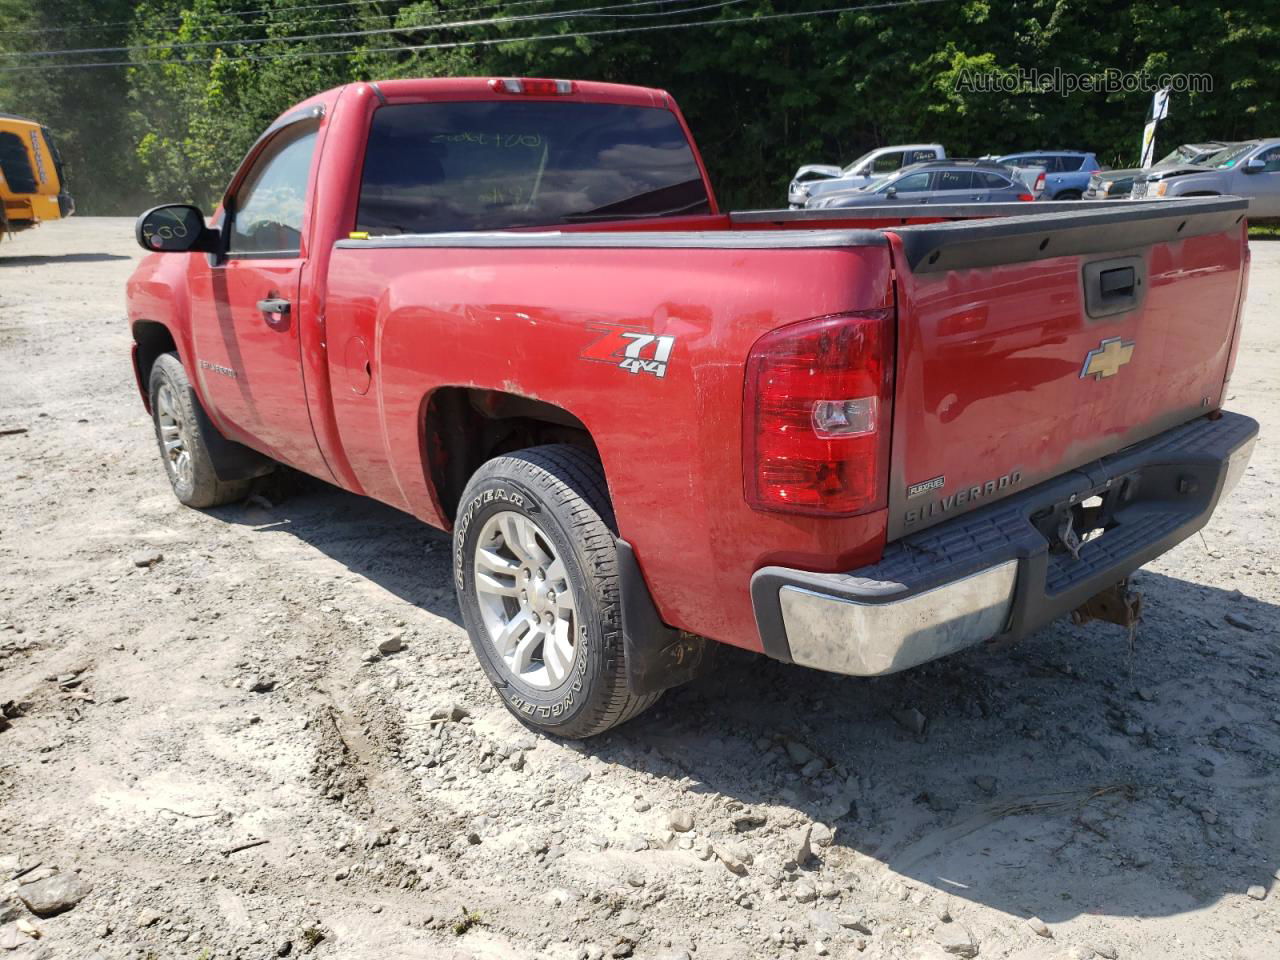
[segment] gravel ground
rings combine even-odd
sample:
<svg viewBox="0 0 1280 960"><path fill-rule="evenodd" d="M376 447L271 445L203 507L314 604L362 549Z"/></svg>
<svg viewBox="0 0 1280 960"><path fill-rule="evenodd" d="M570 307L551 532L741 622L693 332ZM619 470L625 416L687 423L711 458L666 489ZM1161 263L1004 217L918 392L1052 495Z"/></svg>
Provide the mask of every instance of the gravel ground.
<svg viewBox="0 0 1280 960"><path fill-rule="evenodd" d="M0 248L0 665L0 797L0 959L11 958L509 958L979 957L1274 958L1280 954L1280 606L1275 446L1265 437L1243 482L1206 530L1137 575L1148 613L1133 642L1119 627L1055 624L1010 651L977 650L877 682L838 678L730 651L719 669L621 730L581 745L533 737L504 712L473 661L450 585L448 540L396 511L305 479L280 483L250 502L202 513L181 508L170 495L130 370L122 287L137 255L128 220L79 218L44 227ZM1256 244L1245 336L1229 405L1270 425L1277 408L1280 244Z"/></svg>

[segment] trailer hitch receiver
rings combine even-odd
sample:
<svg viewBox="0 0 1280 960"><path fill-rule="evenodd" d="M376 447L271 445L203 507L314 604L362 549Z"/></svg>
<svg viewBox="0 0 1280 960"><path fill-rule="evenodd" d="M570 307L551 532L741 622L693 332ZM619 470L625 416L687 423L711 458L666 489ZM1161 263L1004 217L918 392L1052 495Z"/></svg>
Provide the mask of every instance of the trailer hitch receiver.
<svg viewBox="0 0 1280 960"><path fill-rule="evenodd" d="M1143 602L1142 594L1130 589L1128 577L1118 583L1096 594L1074 610L1071 615L1073 624L1082 625L1094 620L1099 620L1116 624L1129 629L1133 628L1140 622Z"/></svg>

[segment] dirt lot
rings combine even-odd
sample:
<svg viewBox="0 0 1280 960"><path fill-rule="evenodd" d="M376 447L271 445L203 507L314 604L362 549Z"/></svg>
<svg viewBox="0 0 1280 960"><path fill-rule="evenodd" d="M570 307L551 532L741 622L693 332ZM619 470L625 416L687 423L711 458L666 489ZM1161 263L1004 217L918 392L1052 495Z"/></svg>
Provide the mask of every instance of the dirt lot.
<svg viewBox="0 0 1280 960"><path fill-rule="evenodd" d="M308 481L265 491L265 499L203 513L181 508L170 495L130 370L122 287L137 255L128 220L70 219L0 247L0 432L0 466L0 702L14 701L0 730L0 948L12 958L379 958L783 957L1256 958L1280 957L1280 549L1277 545L1277 448L1267 436L1280 408L1280 244L1255 244L1251 300L1230 406L1264 421L1264 439L1242 484L1206 530L1137 576L1149 610L1132 646L1124 630L1057 623L1011 651L977 650L879 682L836 678L731 651L719 670L616 733L579 746L532 737L499 706L473 661L449 582L447 539L392 510ZM48 920L27 913L17 896L77 901ZM404 649L381 657L376 646L400 634Z"/></svg>

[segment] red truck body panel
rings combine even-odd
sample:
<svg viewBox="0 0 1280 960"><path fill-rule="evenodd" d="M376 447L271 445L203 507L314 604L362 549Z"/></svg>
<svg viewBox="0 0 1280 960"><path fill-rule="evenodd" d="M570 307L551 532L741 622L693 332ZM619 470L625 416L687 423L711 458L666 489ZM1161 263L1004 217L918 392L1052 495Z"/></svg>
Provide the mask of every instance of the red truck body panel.
<svg viewBox="0 0 1280 960"><path fill-rule="evenodd" d="M338 249L331 263L327 320L335 415L349 461L362 490L444 528L452 521L439 513L423 472L420 441L422 413L433 389L446 386L482 387L550 401L584 422L600 450L622 536L634 546L664 619L687 630L751 645L755 632L746 584L752 571L770 562L833 570L875 560L884 530L883 513L838 520L761 513L748 508L742 496L742 365L753 342L765 332L800 319L883 305L891 282L886 247L813 250L684 250L677 265L670 249L491 249L477 262L477 249ZM662 379L583 359L592 346L618 329L636 329L677 338L666 375ZM352 388L365 382L357 341L372 346L373 386L363 394Z"/></svg>
<svg viewBox="0 0 1280 960"><path fill-rule="evenodd" d="M378 498L441 528L451 526L427 464L424 417L435 391L448 387L483 388L551 404L582 422L600 452L621 536L633 546L658 610L667 624L722 641L760 650L749 588L752 573L770 564L831 573L877 562L887 541L904 530L905 486L945 474L949 488L977 486L1015 469L1028 485L1219 405L1245 269L1241 228L1140 247L1151 282L1143 309L1118 321L1094 321L1082 307L1079 254L931 273L910 264L902 237L944 216L813 218L721 215L708 183L711 213L559 227L556 236L584 234L581 245L459 241L423 245L351 241L370 119L385 104L494 98L484 78L352 84L306 101L289 114L322 108L299 258L218 261L204 254L151 255L129 283L129 320L167 326L208 415L227 437L354 492ZM889 508L843 519L756 511L743 496L743 377L747 357L759 337L788 323L879 307L897 310L897 349ZM662 377L599 362L600 344L624 330L674 338ZM1142 374L1093 383L1086 402L1077 391L1082 359L1107 336L1138 342L1132 361ZM579 82L566 101L615 103L672 111L689 134L670 96L658 90ZM282 321L267 322L255 304L266 297L290 297L295 309ZM703 238L682 247L660 239L679 233ZM610 246L599 238L630 233L636 242ZM802 245L785 242L796 230L816 238ZM846 231L821 240L820 227Z"/></svg>

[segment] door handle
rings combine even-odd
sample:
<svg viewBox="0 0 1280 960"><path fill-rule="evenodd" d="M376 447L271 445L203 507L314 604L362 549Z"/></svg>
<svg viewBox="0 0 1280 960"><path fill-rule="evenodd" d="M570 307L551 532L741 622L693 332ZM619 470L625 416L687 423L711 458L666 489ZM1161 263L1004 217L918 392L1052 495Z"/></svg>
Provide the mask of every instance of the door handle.
<svg viewBox="0 0 1280 960"><path fill-rule="evenodd" d="M287 299L279 298L268 298L257 301L257 308L263 313L285 316L289 315L291 310L291 303Z"/></svg>

